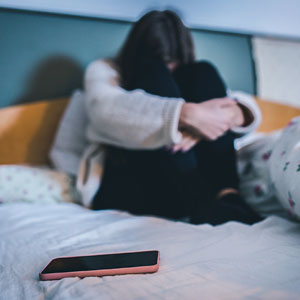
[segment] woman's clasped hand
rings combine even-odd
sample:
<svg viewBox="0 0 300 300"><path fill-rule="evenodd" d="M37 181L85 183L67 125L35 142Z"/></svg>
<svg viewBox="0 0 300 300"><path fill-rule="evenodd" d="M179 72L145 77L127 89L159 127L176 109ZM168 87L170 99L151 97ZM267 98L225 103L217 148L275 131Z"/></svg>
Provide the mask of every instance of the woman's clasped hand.
<svg viewBox="0 0 300 300"><path fill-rule="evenodd" d="M189 150L194 146L202 139L211 140L215 140L232 128L238 126L242 126L244 122L244 118L243 113L237 102L231 98L216 98L200 103L187 103L183 104L179 121L179 128L182 135L182 140L171 148L173 152L181 151L185 152Z"/></svg>

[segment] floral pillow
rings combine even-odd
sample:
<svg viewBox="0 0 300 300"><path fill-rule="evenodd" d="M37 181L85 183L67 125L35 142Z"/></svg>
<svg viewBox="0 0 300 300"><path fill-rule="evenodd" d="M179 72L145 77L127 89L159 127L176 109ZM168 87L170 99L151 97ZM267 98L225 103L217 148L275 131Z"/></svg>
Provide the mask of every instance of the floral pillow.
<svg viewBox="0 0 300 300"><path fill-rule="evenodd" d="M44 203L65 202L77 202L77 197L74 182L74 178L64 173L55 171L47 168L42 168L17 165L0 165L0 203L25 202Z"/></svg>
<svg viewBox="0 0 300 300"><path fill-rule="evenodd" d="M293 119L285 129L275 145L270 158L270 169L271 179L274 185L278 199L282 205L288 212L292 216L300 220L300 116Z"/></svg>
<svg viewBox="0 0 300 300"><path fill-rule="evenodd" d="M272 152L282 132L279 131L257 136L248 145L244 145L238 152L238 168L240 179L240 190L241 194L247 203L254 209L262 215L266 217L270 215L277 215L283 217L288 217L287 213L282 207L278 201L275 188L270 175L270 160Z"/></svg>

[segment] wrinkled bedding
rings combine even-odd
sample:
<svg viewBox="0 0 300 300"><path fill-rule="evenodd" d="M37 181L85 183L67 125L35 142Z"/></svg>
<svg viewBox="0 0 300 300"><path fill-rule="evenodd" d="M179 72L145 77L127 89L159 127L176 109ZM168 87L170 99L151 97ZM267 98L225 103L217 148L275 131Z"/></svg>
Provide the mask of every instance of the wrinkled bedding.
<svg viewBox="0 0 300 300"><path fill-rule="evenodd" d="M90 211L72 203L42 204L15 203L0 205L0 299L40 299L173 299L300 299L300 224L275 216L269 217L262 222L251 226L233 222L214 227L207 225L195 225L167 220L155 217L141 217L114 210ZM54 257L61 256L145 250L158 249L161 253L161 262L159 272L152 274L108 276L107 277L69 278L56 281L39 281L38 276L40 270Z"/></svg>

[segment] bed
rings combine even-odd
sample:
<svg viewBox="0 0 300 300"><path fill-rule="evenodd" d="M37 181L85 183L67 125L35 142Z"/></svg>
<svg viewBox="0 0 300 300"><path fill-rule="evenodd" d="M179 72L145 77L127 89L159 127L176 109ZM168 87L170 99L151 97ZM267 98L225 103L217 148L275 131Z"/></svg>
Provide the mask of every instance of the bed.
<svg viewBox="0 0 300 300"><path fill-rule="evenodd" d="M135 216L125 212L114 210L92 211L73 203L63 201L52 203L30 203L18 202L0 204L0 299L169 299L300 299L300 224L282 216L271 214L263 221L252 226L231 222L218 226L196 225L149 216ZM11 107L0 110L0 165L17 164L44 165L49 163L47 152L50 146L59 121L68 102L68 98ZM64 256L144 250L160 249L161 259L159 272L152 274L110 276L104 277L70 278L54 281L39 281L38 274L48 261L57 256ZM291 117L299 115L299 110L270 102L258 100L264 116L264 121L259 130L268 132L286 125Z"/></svg>

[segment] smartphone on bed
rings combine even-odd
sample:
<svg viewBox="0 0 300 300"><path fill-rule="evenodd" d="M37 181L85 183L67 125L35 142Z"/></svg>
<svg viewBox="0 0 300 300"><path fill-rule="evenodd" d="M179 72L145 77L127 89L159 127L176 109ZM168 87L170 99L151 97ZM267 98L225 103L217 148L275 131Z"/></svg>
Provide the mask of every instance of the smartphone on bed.
<svg viewBox="0 0 300 300"><path fill-rule="evenodd" d="M83 277L94 276L117 275L126 274L149 273L156 272L159 267L160 252L156 250L151 250L149 251L127 252L122 253L104 254L91 255L83 256L61 257L56 258L50 261L43 270L39 273L40 280L54 280L69 277Z"/></svg>

